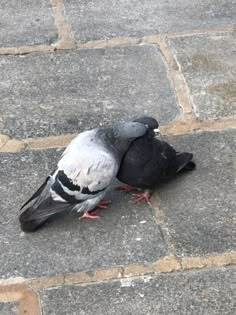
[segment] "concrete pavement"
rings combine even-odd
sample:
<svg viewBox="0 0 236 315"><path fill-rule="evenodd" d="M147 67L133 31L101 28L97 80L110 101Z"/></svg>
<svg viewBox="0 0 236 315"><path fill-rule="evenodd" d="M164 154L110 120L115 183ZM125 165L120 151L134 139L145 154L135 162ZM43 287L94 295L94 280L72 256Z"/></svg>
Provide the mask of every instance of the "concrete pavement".
<svg viewBox="0 0 236 315"><path fill-rule="evenodd" d="M1 209L0 232L0 314L58 315L67 314L234 314L236 249L235 207L236 201L235 182L236 72L235 45L235 1L138 1L99 1L47 0L18 2L13 0L1 3L0 54L0 173ZM28 198L55 165L65 145L81 130L98 126L106 126L115 121L139 116L146 113L159 119L163 136L178 149L192 151L198 168L193 172L179 177L158 189L152 197L152 208L143 203L133 206L131 196L111 189L108 196L114 201L108 209L102 210L100 220L80 220L72 215L58 217L36 233L28 234L21 232L17 218L20 205Z"/></svg>

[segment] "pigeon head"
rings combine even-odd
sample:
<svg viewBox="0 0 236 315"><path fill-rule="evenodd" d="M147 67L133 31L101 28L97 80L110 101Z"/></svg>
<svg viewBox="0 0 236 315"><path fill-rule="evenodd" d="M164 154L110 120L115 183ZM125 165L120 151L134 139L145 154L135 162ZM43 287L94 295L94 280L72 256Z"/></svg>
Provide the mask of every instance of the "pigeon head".
<svg viewBox="0 0 236 315"><path fill-rule="evenodd" d="M113 128L113 133L115 138L119 138L124 139L131 140L131 141L135 139L136 138L143 136L147 131L147 126L144 124L140 122L125 122L115 125Z"/></svg>
<svg viewBox="0 0 236 315"><path fill-rule="evenodd" d="M108 142L113 144L116 149L117 150L121 153L124 154L128 149L132 141L139 137L143 136L148 131L147 127L143 124L139 122L125 122L123 123L115 124L111 130L111 133L107 133L106 138Z"/></svg>
<svg viewBox="0 0 236 315"><path fill-rule="evenodd" d="M143 124L148 128L152 135L158 136L160 135L159 126L159 125L156 119L155 119L151 117L145 116L134 120L134 122L138 122Z"/></svg>

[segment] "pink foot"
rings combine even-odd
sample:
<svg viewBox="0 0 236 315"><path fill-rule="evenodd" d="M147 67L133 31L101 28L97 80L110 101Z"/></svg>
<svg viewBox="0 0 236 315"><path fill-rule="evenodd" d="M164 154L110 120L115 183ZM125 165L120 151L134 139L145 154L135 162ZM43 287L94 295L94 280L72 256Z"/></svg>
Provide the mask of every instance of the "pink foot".
<svg viewBox="0 0 236 315"><path fill-rule="evenodd" d="M94 210L87 212L86 212L79 218L80 220L85 218L96 219L100 218L97 214L99 211L99 209L94 209ZM97 206L97 207L102 209L106 209L108 204L112 203L112 201L110 200L102 200Z"/></svg>
<svg viewBox="0 0 236 315"><path fill-rule="evenodd" d="M138 197L140 197L136 199L132 201L132 202L136 204L137 203L143 200L145 200L150 206L151 204L151 202L149 198L150 196L148 192L144 192L140 193L136 193L131 195Z"/></svg>
<svg viewBox="0 0 236 315"><path fill-rule="evenodd" d="M82 216L80 216L79 220L86 218L95 219L99 219L100 217L96 215L98 213L99 209L94 210L89 212L85 212Z"/></svg>
<svg viewBox="0 0 236 315"><path fill-rule="evenodd" d="M105 209L109 207L105 206L112 203L112 201L110 200L102 200L97 206L102 209Z"/></svg>
<svg viewBox="0 0 236 315"><path fill-rule="evenodd" d="M138 188L128 185L121 185L123 186L118 186L117 185L116 190L121 190L125 192L129 192L133 190L140 190L142 189Z"/></svg>

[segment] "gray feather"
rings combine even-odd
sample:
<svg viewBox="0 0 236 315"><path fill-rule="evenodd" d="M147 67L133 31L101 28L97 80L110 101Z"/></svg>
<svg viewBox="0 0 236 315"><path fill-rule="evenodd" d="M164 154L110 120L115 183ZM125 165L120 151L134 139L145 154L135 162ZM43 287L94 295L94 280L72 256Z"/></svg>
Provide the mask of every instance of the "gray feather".
<svg viewBox="0 0 236 315"><path fill-rule="evenodd" d="M46 222L48 218L54 215L54 214L64 212L64 211L72 209L73 206L67 203L56 202L50 197L42 201L39 207L36 209L32 206L28 207L25 211L20 214L19 219L21 226L21 227L24 232L32 232L39 228L42 224Z"/></svg>

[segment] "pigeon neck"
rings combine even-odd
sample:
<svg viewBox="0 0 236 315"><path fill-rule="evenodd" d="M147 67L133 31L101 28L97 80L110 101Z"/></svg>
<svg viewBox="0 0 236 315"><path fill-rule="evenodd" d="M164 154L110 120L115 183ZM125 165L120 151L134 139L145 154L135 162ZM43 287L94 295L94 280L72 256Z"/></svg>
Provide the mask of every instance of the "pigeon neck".
<svg viewBox="0 0 236 315"><path fill-rule="evenodd" d="M114 153L117 156L121 158L128 149L133 139L127 138L129 139L125 139L116 134L115 136L113 132L107 132L107 130L103 130L103 135L105 143L109 146L109 150L110 148Z"/></svg>
<svg viewBox="0 0 236 315"><path fill-rule="evenodd" d="M124 154L128 149L132 141L131 139L124 139L118 138L114 138L113 143L112 143L114 147L117 151L118 152L123 156Z"/></svg>

